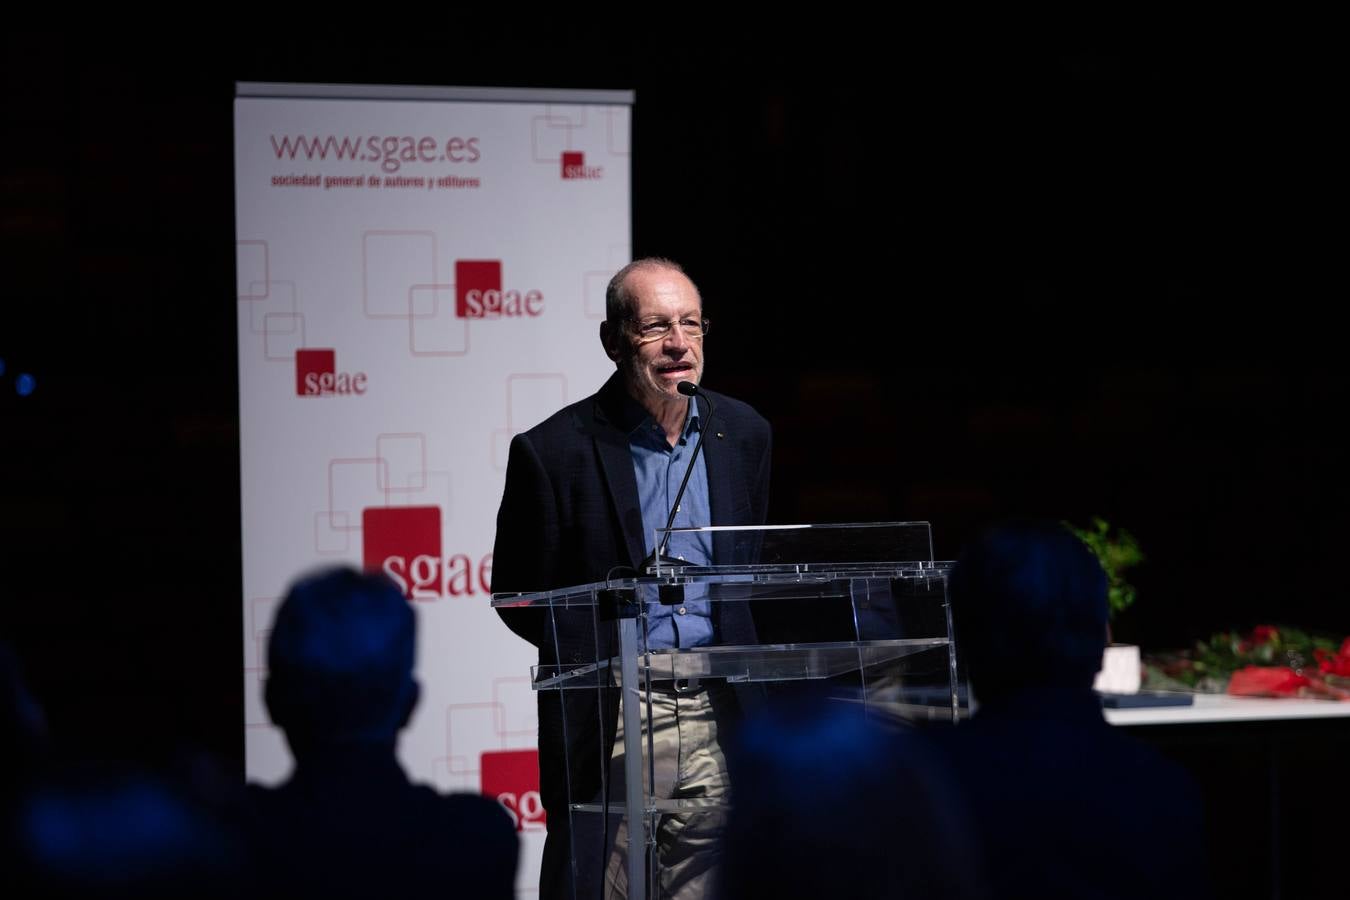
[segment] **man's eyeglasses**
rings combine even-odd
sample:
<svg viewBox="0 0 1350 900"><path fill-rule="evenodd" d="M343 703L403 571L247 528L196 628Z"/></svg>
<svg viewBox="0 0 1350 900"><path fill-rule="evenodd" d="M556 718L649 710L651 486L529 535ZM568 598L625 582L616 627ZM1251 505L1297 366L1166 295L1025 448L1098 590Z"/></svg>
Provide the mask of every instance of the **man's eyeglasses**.
<svg viewBox="0 0 1350 900"><path fill-rule="evenodd" d="M677 321L661 318L655 318L639 320L631 319L626 320L633 335L642 343L666 338L677 325L686 338L693 340L700 339L708 332L710 321L706 318L697 318L687 317Z"/></svg>

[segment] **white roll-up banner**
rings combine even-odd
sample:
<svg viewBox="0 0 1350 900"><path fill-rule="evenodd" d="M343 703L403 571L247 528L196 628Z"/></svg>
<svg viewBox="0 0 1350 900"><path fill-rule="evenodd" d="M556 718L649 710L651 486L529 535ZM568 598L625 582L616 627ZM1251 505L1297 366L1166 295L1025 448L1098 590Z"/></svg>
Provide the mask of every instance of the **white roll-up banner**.
<svg viewBox="0 0 1350 900"><path fill-rule="evenodd" d="M535 699L528 678L534 650L507 630L488 606L495 521L510 438L560 408L595 391L612 370L596 338L608 280L630 257L630 92L239 84L235 104L235 131L246 765L249 779L276 784L292 766L282 734L271 724L262 700L269 625L288 584L301 574L332 563L382 569L402 584L418 615L417 675L424 691L419 708L398 747L410 778L447 791L478 791L498 799L517 821L523 840L520 891L535 893L544 821L538 793Z"/></svg>

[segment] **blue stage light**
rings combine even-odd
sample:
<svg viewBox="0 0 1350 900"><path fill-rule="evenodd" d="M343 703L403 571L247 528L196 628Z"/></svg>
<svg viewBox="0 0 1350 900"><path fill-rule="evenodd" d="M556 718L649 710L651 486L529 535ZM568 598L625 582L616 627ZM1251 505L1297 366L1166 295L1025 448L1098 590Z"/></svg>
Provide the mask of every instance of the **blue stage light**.
<svg viewBox="0 0 1350 900"><path fill-rule="evenodd" d="M34 392L36 385L34 377L27 373L20 373L16 378L15 385L15 389L19 396L29 396Z"/></svg>

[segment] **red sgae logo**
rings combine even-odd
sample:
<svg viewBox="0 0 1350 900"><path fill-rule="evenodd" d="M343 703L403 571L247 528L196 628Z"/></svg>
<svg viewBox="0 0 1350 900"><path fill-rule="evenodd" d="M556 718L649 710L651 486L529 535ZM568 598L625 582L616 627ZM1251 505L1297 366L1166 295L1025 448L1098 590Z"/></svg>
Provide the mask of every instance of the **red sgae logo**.
<svg viewBox="0 0 1350 900"><path fill-rule="evenodd" d="M602 166L587 166L584 161L584 154L579 151L565 151L561 153L562 179L597 179L602 177Z"/></svg>
<svg viewBox="0 0 1350 900"><path fill-rule="evenodd" d="M427 599L439 596L441 557L441 515L438 506L367 508L362 512L363 563L366 570L382 570L401 585L408 599Z"/></svg>
<svg viewBox="0 0 1350 900"><path fill-rule="evenodd" d="M506 810L515 824L517 831L543 831L546 825L546 814L542 804L539 785L538 750L485 751L480 758L480 792L484 795L496 799Z"/></svg>
<svg viewBox="0 0 1350 900"><path fill-rule="evenodd" d="M297 375L297 395L305 395L318 394L318 385L322 376L334 377L336 368L335 349L298 349L296 353ZM310 390L311 385L314 389Z"/></svg>
<svg viewBox="0 0 1350 900"><path fill-rule="evenodd" d="M543 294L537 290L523 292L516 290L503 290L502 265L501 260L456 260L455 267L456 314L459 318L477 318L490 319L528 316L537 318L543 311Z"/></svg>
<svg viewBox="0 0 1350 900"><path fill-rule="evenodd" d="M409 600L429 600L444 596L470 596L490 593L492 554L488 553L476 561L467 554L442 555L441 511L437 506L368 507L362 511L363 565L367 570L382 571L398 584Z"/></svg>
<svg viewBox="0 0 1350 900"><path fill-rule="evenodd" d="M364 372L350 373L337 371L335 350L331 348L312 348L296 350L296 388L298 396L321 396L365 394L367 386L367 377Z"/></svg>

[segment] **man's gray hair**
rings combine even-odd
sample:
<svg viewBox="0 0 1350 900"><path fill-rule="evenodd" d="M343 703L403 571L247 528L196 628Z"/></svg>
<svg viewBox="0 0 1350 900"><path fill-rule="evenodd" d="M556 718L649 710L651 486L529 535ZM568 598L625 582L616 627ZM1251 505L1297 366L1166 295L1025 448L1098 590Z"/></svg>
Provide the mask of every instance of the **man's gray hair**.
<svg viewBox="0 0 1350 900"><path fill-rule="evenodd" d="M610 281L606 290L606 322L616 325L631 315L634 307L635 297L626 285L626 279L633 272L639 270L669 270L684 275L684 270L678 263L664 257L646 257L631 262L619 270Z"/></svg>

